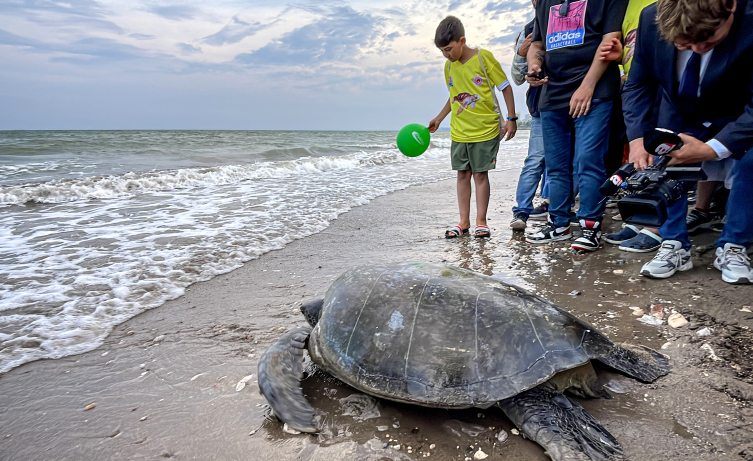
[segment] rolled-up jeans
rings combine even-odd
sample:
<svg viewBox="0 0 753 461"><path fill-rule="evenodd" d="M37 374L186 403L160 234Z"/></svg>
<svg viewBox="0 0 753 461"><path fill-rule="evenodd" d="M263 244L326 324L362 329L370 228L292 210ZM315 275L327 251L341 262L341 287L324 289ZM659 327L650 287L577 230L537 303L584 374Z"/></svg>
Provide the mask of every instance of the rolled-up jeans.
<svg viewBox="0 0 753 461"><path fill-rule="evenodd" d="M516 199L517 205L512 208L513 215L521 214L530 215L533 210L533 199L543 175L544 181L544 185L542 191L542 197L548 198L548 182L545 170L545 160L543 134L541 117L532 117L531 123L528 152L519 179L516 192Z"/></svg>
<svg viewBox="0 0 753 461"><path fill-rule="evenodd" d="M570 207L573 201L573 177L578 181L580 197L580 205L577 215L578 219L601 220L605 205L599 189L606 179L606 172L604 160L609 144L610 127L609 120L613 102L594 99L589 113L576 119L571 118L568 108L541 112L542 128L545 135L544 140L546 169L549 180L550 203L549 210L550 218L557 227L569 226L570 217Z"/></svg>

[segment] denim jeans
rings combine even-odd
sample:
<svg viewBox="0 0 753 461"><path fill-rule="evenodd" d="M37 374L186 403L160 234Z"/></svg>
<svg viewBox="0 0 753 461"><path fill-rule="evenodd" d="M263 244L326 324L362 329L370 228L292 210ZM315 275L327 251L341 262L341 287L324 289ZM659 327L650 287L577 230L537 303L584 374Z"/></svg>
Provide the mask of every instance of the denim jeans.
<svg viewBox="0 0 753 461"><path fill-rule="evenodd" d="M528 152L520 175L516 193L516 198L517 206L514 206L512 210L514 215L521 213L529 216L533 210L533 199L543 175L544 179L544 185L542 191L542 196L548 198L548 181L546 177L545 166L543 133L540 117L532 117L531 122L530 134Z"/></svg>
<svg viewBox="0 0 753 461"><path fill-rule="evenodd" d="M726 209L727 220L720 238L716 241L717 246L722 247L727 243L732 243L747 246L753 237L753 214L750 209L751 197L753 197L753 183L750 179L753 175L753 149L751 149L736 163L733 182Z"/></svg>
<svg viewBox="0 0 753 461"><path fill-rule="evenodd" d="M747 246L753 237L753 215L750 211L750 199L753 195L753 182L745 179L753 177L753 149L745 154L742 159L737 161L734 174L737 179L733 182L726 208L727 221L716 245L722 247L727 243L732 243ZM684 249L689 249L691 245L686 222L687 210L687 200L685 194L667 210L668 218L658 231L664 240L677 240L681 242Z"/></svg>
<svg viewBox="0 0 753 461"><path fill-rule="evenodd" d="M549 180L550 203L549 210L550 218L557 227L569 226L570 215L569 210L573 200L573 180L575 176L580 195L580 206L576 216L580 219L601 220L604 210L605 204L599 190L606 178L604 158L609 146L609 136L610 128L609 119L613 102L594 99L589 114L574 120L569 113L569 108L541 112L542 128L546 135L544 139L546 169Z"/></svg>

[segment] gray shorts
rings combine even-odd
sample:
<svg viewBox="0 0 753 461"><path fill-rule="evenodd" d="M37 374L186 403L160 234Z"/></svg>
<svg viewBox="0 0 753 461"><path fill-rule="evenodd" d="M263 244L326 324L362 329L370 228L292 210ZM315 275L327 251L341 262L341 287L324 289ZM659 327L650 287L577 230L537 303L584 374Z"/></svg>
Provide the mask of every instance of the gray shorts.
<svg viewBox="0 0 753 461"><path fill-rule="evenodd" d="M495 169L498 150L500 142L500 137L498 136L491 140L473 143L465 143L452 141L451 146L451 164L453 170L461 171L470 170L473 172L483 172Z"/></svg>
<svg viewBox="0 0 753 461"><path fill-rule="evenodd" d="M725 159L717 161L704 161L702 165L703 170L707 175L707 181L723 181L726 189L731 189L734 181L736 171L735 168L737 161L730 157Z"/></svg>

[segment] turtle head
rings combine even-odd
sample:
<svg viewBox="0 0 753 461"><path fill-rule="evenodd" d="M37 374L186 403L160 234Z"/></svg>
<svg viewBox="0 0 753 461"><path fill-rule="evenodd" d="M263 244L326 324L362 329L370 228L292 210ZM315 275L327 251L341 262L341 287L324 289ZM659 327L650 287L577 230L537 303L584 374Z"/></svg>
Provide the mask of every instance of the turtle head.
<svg viewBox="0 0 753 461"><path fill-rule="evenodd" d="M305 318L312 328L316 325L320 317L323 305L323 299L318 299L303 304L300 309Z"/></svg>

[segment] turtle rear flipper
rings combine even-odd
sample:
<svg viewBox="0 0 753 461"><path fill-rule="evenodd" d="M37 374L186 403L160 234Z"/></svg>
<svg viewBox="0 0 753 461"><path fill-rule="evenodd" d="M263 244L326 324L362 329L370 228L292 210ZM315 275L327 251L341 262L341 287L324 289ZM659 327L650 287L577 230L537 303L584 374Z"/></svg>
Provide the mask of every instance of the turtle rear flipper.
<svg viewBox="0 0 753 461"><path fill-rule="evenodd" d="M649 348L642 346L637 346L624 343L614 344L606 353L596 357L597 360L629 376L645 383L650 383L670 372L669 362L667 357Z"/></svg>
<svg viewBox="0 0 753 461"><path fill-rule="evenodd" d="M615 438L589 414L585 410L581 405L544 384L499 402L498 405L519 429L529 438L540 444L554 461L572 460L595 461L615 461L624 459L623 450Z"/></svg>
<svg viewBox="0 0 753 461"><path fill-rule="evenodd" d="M306 341L311 331L310 327L302 327L290 331L284 335L267 350L263 355L258 366L258 383L262 394L267 400L272 409L274 414L291 428L301 432L319 432L312 424L314 409L306 399L300 385L303 372L304 351L306 347Z"/></svg>

